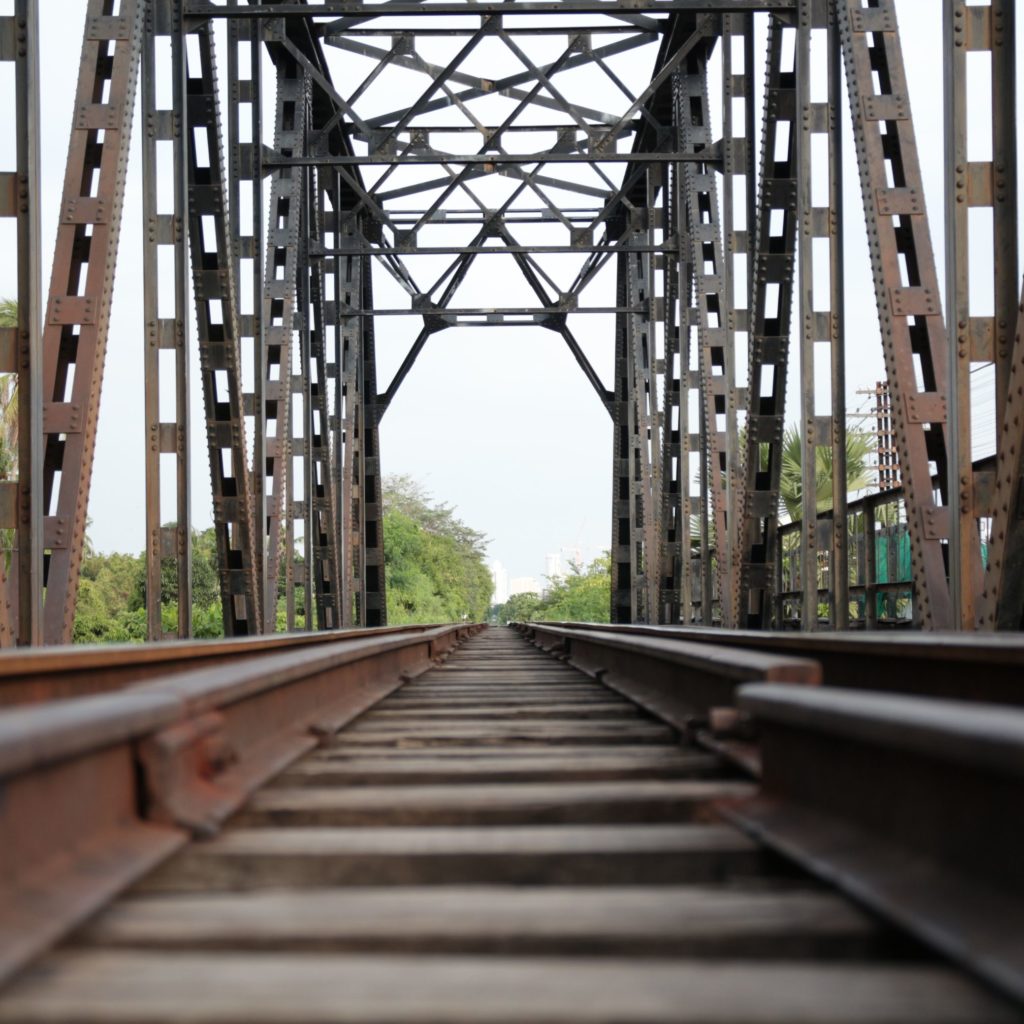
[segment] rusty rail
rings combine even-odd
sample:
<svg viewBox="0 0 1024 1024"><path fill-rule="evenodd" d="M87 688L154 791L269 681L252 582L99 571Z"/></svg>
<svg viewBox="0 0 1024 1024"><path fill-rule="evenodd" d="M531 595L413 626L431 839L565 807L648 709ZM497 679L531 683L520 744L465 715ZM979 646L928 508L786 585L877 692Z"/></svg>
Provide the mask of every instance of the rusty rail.
<svg viewBox="0 0 1024 1024"><path fill-rule="evenodd" d="M847 690L818 690L757 684L740 689L739 705L757 719L763 764L762 791L756 798L721 809L749 833L916 936L1020 1002L1024 1000L1024 836L1019 821L1021 783L1024 778L1024 710Z"/></svg>
<svg viewBox="0 0 1024 1024"><path fill-rule="evenodd" d="M719 812L756 838L1016 1000L1024 1002L1024 833L1017 822L1024 765L1024 712L1020 680L1024 642L1008 637L930 634L913 636L787 634L691 628L567 623L528 623L515 627L541 648L605 682L761 779L760 793L749 800L719 803Z"/></svg>
<svg viewBox="0 0 1024 1024"><path fill-rule="evenodd" d="M745 722L734 711L737 690L742 684L757 680L817 686L821 681L821 666L814 660L789 654L776 655L759 651L731 650L682 640L676 635L647 636L642 628L628 626L602 627L585 625L529 623L516 626L522 635L540 647L617 691L691 737L696 743L721 755L752 776L760 775L760 755Z"/></svg>
<svg viewBox="0 0 1024 1024"><path fill-rule="evenodd" d="M421 632L438 627L424 625L374 629L371 635L360 629L339 630L304 634L280 634L254 638L232 638L191 641L171 641L161 644L126 644L24 649L11 649L0 653L0 709L14 706L115 691L177 671L208 668L277 651L313 647L352 638Z"/></svg>
<svg viewBox="0 0 1024 1024"><path fill-rule="evenodd" d="M210 834L263 782L409 679L427 670L479 626L457 625L313 638L277 645L259 640L210 646L222 652L216 665L167 656L163 662L147 660L151 647L136 655L135 669L163 665L162 674L123 691L12 709L0 716L0 782L5 796L0 809L0 905L0 982L180 847L194 834ZM130 652L112 651L111 663L125 680L131 668ZM63 652L68 663L78 655L96 671L100 652ZM258 663L238 655L262 652Z"/></svg>
<svg viewBox="0 0 1024 1024"><path fill-rule="evenodd" d="M704 627L621 625L572 623L571 628L578 632L600 632L608 635L658 638L741 653L807 658L820 663L822 685L1012 705L1024 704L1024 685L1020 679L1024 665L1024 640L1020 636L963 633L895 634L836 633L808 635L791 632L724 630ZM571 624L529 624L546 630Z"/></svg>
<svg viewBox="0 0 1024 1024"><path fill-rule="evenodd" d="M520 632L540 647L561 656L573 666L602 681L660 717L684 731L705 720L714 709L733 705L738 686L755 680L776 681L814 685L821 682L821 668L815 661L802 657L716 648L683 640L676 636L650 636L633 627L594 627L533 623L520 626Z"/></svg>

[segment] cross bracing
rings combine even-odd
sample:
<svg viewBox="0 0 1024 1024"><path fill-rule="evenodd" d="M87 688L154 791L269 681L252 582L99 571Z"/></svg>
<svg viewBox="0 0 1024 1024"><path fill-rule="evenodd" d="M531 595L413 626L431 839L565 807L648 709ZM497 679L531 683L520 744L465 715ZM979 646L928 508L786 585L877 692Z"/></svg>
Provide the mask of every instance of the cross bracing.
<svg viewBox="0 0 1024 1024"><path fill-rule="evenodd" d="M190 345L198 347L226 632L245 635L276 629L276 593L283 586L290 629L301 597L308 627L385 624L380 422L432 336L451 327L536 325L567 346L612 421L611 610L613 620L756 627L871 628L894 618L927 628L1021 626L1021 366L1015 112L1015 14L1012 1L930 3L945 20L947 209L927 210L894 0L654 0L641 4L596 0L274 3L89 0L60 229L48 301L38 280L37 3L19 0L1 54L18 68L18 162L4 214L18 218L21 326L3 351L23 390L18 482L4 482L3 527L15 531L0 633L8 642L67 641L73 623L125 178L127 139L140 100L144 187L148 621L152 640L164 636L159 597L168 566L175 566L179 635L189 632L189 466L203 445L188 438ZM844 235L858 220L843 212L853 202L865 212L900 491L851 503L846 490ZM972 462L972 370L991 364L998 439L993 460ZM780 523L779 494L786 422L800 424L801 514ZM377 379L374 336L406 320L413 340L392 379ZM911 572L899 580L878 571L879 541L907 547ZM593 366L585 345L597 334L614 354L610 378ZM969 210L992 214L992 241L979 253ZM843 149L857 158L860 195L842 187ZM943 286L928 216L946 222ZM815 469L824 452L832 469L832 492L822 506ZM990 76L968 87L969 54L987 58ZM987 135L990 155L969 152L968 131ZM980 277L995 295L991 311L971 291ZM178 510L174 527L160 521L168 503Z"/></svg>

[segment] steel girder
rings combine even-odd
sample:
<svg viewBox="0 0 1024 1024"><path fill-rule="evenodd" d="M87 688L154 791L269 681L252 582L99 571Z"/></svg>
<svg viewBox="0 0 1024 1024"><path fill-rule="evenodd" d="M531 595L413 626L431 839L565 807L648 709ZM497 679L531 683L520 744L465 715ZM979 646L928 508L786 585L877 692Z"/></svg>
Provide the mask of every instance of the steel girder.
<svg viewBox="0 0 1024 1024"><path fill-rule="evenodd" d="M0 328L0 366L8 396L17 393L17 442L4 477L16 468L16 479L0 480L0 527L12 538L9 562L0 558L0 644L32 645L43 642L44 533L43 448L43 403L45 371L41 342L42 308L40 202L39 17L37 0L15 0L13 14L0 18L0 62L14 63L14 170L0 172L0 217L16 220L17 326Z"/></svg>
<svg viewBox="0 0 1024 1024"><path fill-rule="evenodd" d="M102 0L89 0L46 318L43 330L43 424L44 465L43 498L48 514L44 517L42 542L47 554L43 635L46 643L67 643L71 640L85 530L126 171L141 47L143 8L142 0L124 0L117 16L109 16L110 5ZM162 543L163 537L147 537L147 554ZM147 447L160 446L162 438L149 433ZM171 437L168 450L175 451L178 437Z"/></svg>
<svg viewBox="0 0 1024 1024"><path fill-rule="evenodd" d="M991 0L983 5L947 0L944 4L945 127L947 174L946 213L946 278L947 314L950 327L950 488L956 513L950 522L950 592L962 628L1020 628L1023 608L1018 549L1024 545L1015 491L1021 473L1014 468L1020 449L1019 383L1022 353L1016 340L1020 275L1018 252L1017 106L1014 101L1016 6L1011 0ZM993 402L997 464L994 472L975 465L973 447L976 421L986 419L983 398ZM987 568L982 568L979 528L991 516ZM986 255L974 243L983 224L989 230L991 247ZM991 367L990 378L980 399L973 385L977 374Z"/></svg>
<svg viewBox="0 0 1024 1024"><path fill-rule="evenodd" d="M779 501L791 320L795 279L795 253L797 218L797 113L795 63L785 67L783 34L797 31L774 18L769 26L763 108L758 201L754 224L753 264L749 345L745 486L742 509L742 548L740 565L739 624L749 628L767 628L773 619L770 595L774 594Z"/></svg>
<svg viewBox="0 0 1024 1024"><path fill-rule="evenodd" d="M305 270L307 276L310 316L305 337L304 358L307 363L305 400L307 412L305 422L308 452L307 488L309 572L315 593L306 597L307 629L312 624L310 602L315 595L317 624L321 629L338 628L340 624L339 594L340 590L336 496L337 490L331 451L331 422L328 387L328 326L325 310L327 279L325 260L307 260ZM311 173L306 190L305 218L309 226L307 251L324 246L327 192L319 177Z"/></svg>
<svg viewBox="0 0 1024 1024"><path fill-rule="evenodd" d="M799 347L802 525L800 544L802 581L801 628L808 632L818 628L820 602L827 606L826 618L836 630L846 628L849 619L848 568L846 545L847 500L843 280L841 97L841 58L834 6L800 0L796 37L797 211L800 343ZM828 564L827 587L819 581L818 452L830 448L832 529L830 549L823 553ZM824 66L823 100L812 101L812 35L815 31ZM827 363L829 386L828 414L821 414L816 381L822 356ZM816 182L820 182L820 197L815 201ZM825 144L815 148L816 138Z"/></svg>
<svg viewBox="0 0 1024 1024"><path fill-rule="evenodd" d="M945 484L948 466L948 349L934 259L896 15L891 0L866 8L855 0L838 0L837 5L876 293L910 533L916 600L915 610L924 628L948 628L954 624L944 557L944 544L950 533L950 508ZM933 489L931 464L935 465L941 486Z"/></svg>
<svg viewBox="0 0 1024 1024"><path fill-rule="evenodd" d="M731 512L736 473L738 435L734 353L734 320L728 307L718 188L715 168L708 162L687 161L682 168L687 216L686 224L694 282L702 424L700 446L703 502L709 503L708 518L713 525L713 544L719 620L725 626L733 626L733 533L736 521ZM676 79L675 116L683 152L696 155L709 151L712 142L708 101L706 55L694 53ZM708 597L706 593L701 604L707 609Z"/></svg>
<svg viewBox="0 0 1024 1024"><path fill-rule="evenodd" d="M220 568L220 581L226 634L232 636L260 633L260 599L255 562L254 533L256 527L246 451L241 357L236 312L238 308L228 228L222 130L212 30L208 23L185 35L194 45L181 47L186 61L186 125L188 132L189 218L188 231L208 449L213 495L213 514Z"/></svg>
<svg viewBox="0 0 1024 1024"><path fill-rule="evenodd" d="M187 134L184 129L186 75L181 49L184 43L180 22L180 5L145 4L145 38L142 47L143 172L145 349L144 354L146 434L146 575L147 639L163 639L163 578L165 566L171 567L177 604L177 631L171 634L183 638L192 636L192 559L189 418L190 403L187 230ZM160 44L172 57L167 71L171 106L159 106L156 49ZM174 524L165 527L162 515L166 487L173 487ZM173 407L161 411L161 391L166 389L174 394ZM173 458L174 475L160 472L166 456ZM161 211L158 195L171 195L170 210ZM161 252L171 256L170 275L162 265ZM169 161L160 161L160 150L170 154Z"/></svg>

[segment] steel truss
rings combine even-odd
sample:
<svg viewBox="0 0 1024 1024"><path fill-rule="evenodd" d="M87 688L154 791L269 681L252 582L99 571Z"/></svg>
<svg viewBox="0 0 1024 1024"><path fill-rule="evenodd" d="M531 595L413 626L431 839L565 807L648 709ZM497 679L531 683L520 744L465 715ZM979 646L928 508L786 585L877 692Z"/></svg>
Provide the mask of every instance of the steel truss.
<svg viewBox="0 0 1024 1024"><path fill-rule="evenodd" d="M0 333L0 371L18 374L21 402L17 482L0 481L0 528L14 531L0 642L66 642L72 634L132 116L140 66L143 173L148 637L190 635L189 340L195 336L205 412L225 625L228 635L386 623L379 424L432 336L458 326L540 326L565 343L612 420L612 620L804 628L874 627L875 526L847 498L842 132L844 71L912 557L913 621L923 627L1020 627L1024 612L1024 314L1020 314L1013 0L945 0L947 319L944 320L893 0L523 0L485 9L467 2L90 0L49 302L42 322L39 267L35 0L2 21L0 57L17 65L18 170L2 178L0 215L18 217L19 329ZM800 523L780 539L780 481L791 361L799 385ZM988 55L991 159L967 152L969 54ZM998 427L990 463L974 463L972 374L990 365ZM393 380L379 387L375 327L411 319L412 343ZM522 288L482 303L468 285L500 256ZM978 267L973 211L991 211L991 256ZM590 341L606 336L613 378L591 361ZM222 118L217 48L227 49L226 117ZM832 466L833 485L819 495L816 465ZM987 310L972 289L986 279L995 297Z"/></svg>

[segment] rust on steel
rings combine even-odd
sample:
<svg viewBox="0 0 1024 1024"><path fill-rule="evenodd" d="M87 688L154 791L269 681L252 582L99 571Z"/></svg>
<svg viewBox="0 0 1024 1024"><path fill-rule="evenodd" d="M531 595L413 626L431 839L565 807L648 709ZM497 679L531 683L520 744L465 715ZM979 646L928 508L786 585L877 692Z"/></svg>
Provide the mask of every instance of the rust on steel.
<svg viewBox="0 0 1024 1024"><path fill-rule="evenodd" d="M84 651L63 653L65 667L105 661L135 683L118 692L14 708L0 717L0 771L6 797L0 812L0 830L19 841L3 844L3 912L0 916L0 982L11 975L118 893L182 846L192 834L210 835L261 783L317 744L316 736L333 733L408 678L425 671L479 626L453 625L319 638L283 644L258 639L220 645L219 658L203 651L204 644L185 645L185 658L169 655L152 675L153 662L133 653ZM258 658L239 656L258 649Z"/></svg>
<svg viewBox="0 0 1024 1024"><path fill-rule="evenodd" d="M106 0L89 0L87 11L69 147L43 337L44 363L43 408L45 504L54 510L42 522L47 559L44 639L48 643L70 642L84 540L125 183L143 31L143 4L137 0L126 0L112 17Z"/></svg>

